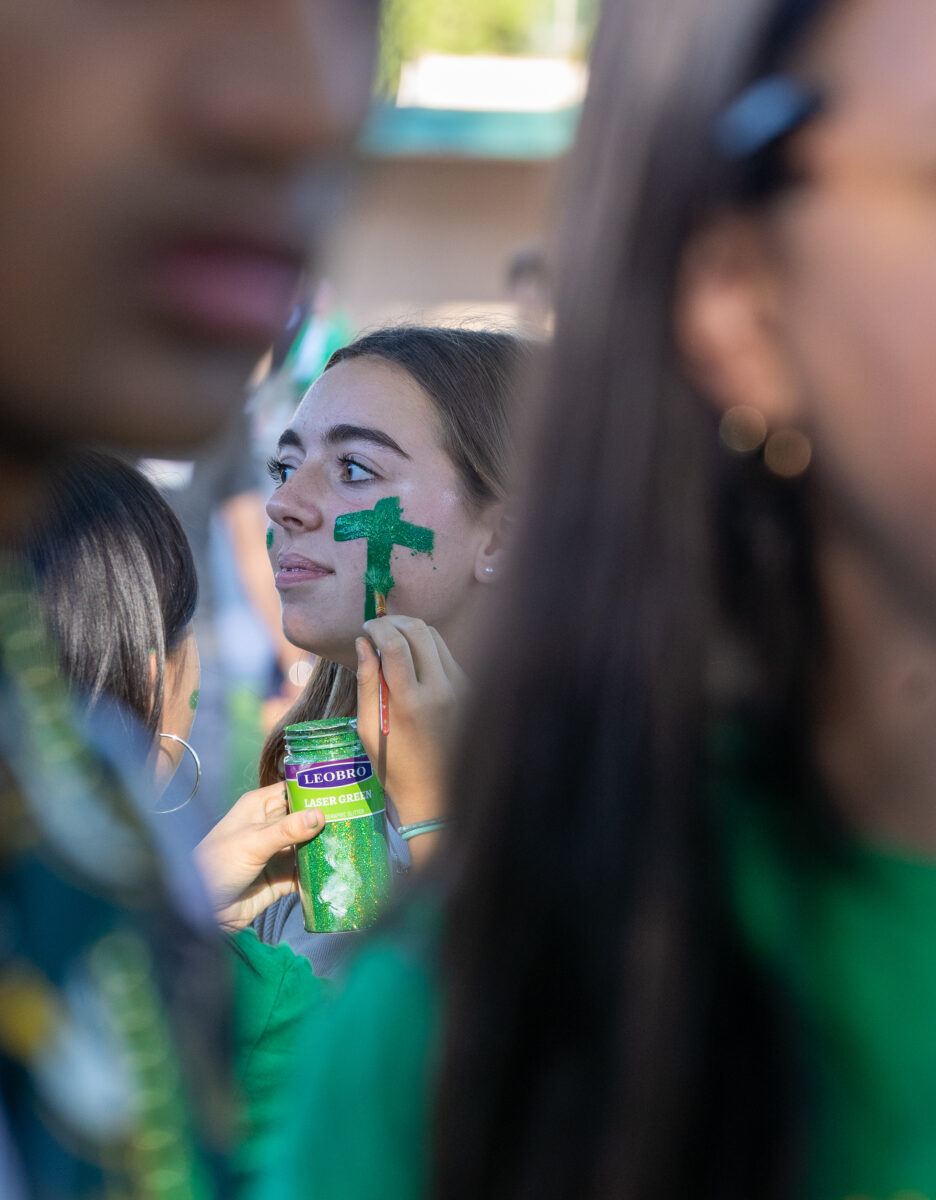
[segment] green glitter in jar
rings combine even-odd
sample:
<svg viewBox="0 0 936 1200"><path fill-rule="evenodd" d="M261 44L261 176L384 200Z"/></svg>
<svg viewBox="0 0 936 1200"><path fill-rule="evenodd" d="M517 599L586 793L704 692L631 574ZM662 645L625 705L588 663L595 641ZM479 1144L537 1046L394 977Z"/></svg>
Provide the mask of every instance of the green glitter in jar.
<svg viewBox="0 0 936 1200"><path fill-rule="evenodd" d="M390 890L390 868L385 829L385 797L357 734L356 720L333 719L291 725L285 729L286 745L285 774L291 812L315 807L325 812L326 824L319 836L297 850L298 873L305 928L310 932L329 933L363 929L373 924L384 909Z"/></svg>

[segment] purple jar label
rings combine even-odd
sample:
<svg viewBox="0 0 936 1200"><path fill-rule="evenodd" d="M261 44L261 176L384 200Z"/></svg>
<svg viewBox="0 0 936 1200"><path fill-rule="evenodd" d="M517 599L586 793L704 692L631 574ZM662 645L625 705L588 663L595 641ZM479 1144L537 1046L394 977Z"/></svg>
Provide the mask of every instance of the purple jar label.
<svg viewBox="0 0 936 1200"><path fill-rule="evenodd" d="M365 754L354 757L317 764L287 764L285 770L290 809L294 811L305 808L322 808L328 821L352 819L358 817L375 815L384 811L385 801L378 779L374 777L372 765Z"/></svg>
<svg viewBox="0 0 936 1200"><path fill-rule="evenodd" d="M286 779L295 779L298 786L305 789L318 789L331 790L353 784L361 784L373 776L373 768L367 756L358 757L334 761L309 767L297 766L286 766Z"/></svg>

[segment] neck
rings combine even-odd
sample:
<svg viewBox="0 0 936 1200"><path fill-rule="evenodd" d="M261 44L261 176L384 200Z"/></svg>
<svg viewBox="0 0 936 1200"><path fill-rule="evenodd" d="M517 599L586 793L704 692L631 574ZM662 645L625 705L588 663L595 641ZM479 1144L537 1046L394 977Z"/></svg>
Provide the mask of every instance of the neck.
<svg viewBox="0 0 936 1200"><path fill-rule="evenodd" d="M478 674L479 657L483 652L485 641L485 631L489 618L494 589L474 583L466 593L458 610L447 622L439 622L438 630L456 663L470 679Z"/></svg>
<svg viewBox="0 0 936 1200"><path fill-rule="evenodd" d="M828 629L819 696L816 751L819 768L844 819L860 835L907 849L936 855L936 626L929 626L899 599L891 577L851 540L833 535L822 538L819 573Z"/></svg>

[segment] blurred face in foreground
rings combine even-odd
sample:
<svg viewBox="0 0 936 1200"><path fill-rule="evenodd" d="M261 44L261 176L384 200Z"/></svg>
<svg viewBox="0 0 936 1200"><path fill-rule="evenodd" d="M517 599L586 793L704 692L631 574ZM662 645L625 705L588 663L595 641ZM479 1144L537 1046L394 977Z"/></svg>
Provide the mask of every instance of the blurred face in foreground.
<svg viewBox="0 0 936 1200"><path fill-rule="evenodd" d="M98 0L5 0L0 17L0 417L8 431L53 439L78 438L172 447L206 436L240 400L251 366L280 331L331 197L337 167L363 116L369 98L376 0L171 0L154 4L102 3Z"/></svg>
<svg viewBox="0 0 936 1200"><path fill-rule="evenodd" d="M688 258L680 322L692 370L721 408L750 404L761 410L771 431L793 425L813 441L812 471L824 526L850 538L918 607L921 601L936 613L936 135L936 8L927 0L846 0L831 6L797 73L818 83L828 102L825 110L792 138L787 154L805 182L782 193L766 214L752 220L732 217L703 237Z"/></svg>

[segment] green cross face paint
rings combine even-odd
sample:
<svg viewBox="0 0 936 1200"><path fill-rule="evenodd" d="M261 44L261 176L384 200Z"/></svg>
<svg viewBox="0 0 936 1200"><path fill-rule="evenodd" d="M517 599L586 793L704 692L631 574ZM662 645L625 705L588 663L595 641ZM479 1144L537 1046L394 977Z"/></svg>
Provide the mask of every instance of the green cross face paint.
<svg viewBox="0 0 936 1200"><path fill-rule="evenodd" d="M310 932L330 933L364 929L376 922L390 894L390 867L386 836L384 793L356 732L356 720L332 719L297 724L286 727L285 777L290 810L320 808L327 822L319 836L297 849L297 866L305 928Z"/></svg>
<svg viewBox="0 0 936 1200"><path fill-rule="evenodd" d="M266 532L266 547L268 551L272 548L274 537L274 532L271 526Z"/></svg>
<svg viewBox="0 0 936 1200"><path fill-rule="evenodd" d="M434 534L432 530L403 521L399 497L387 497L377 502L374 509L343 514L336 519L334 533L335 541L349 541L363 538L367 539L367 562L365 574L365 621L376 617L376 593L387 594L394 585L390 562L394 545L406 548L414 554L431 554L434 546Z"/></svg>
<svg viewBox="0 0 936 1200"><path fill-rule="evenodd" d="M195 688L190 695L189 700L189 706L192 712L197 710L199 695L199 690Z"/></svg>

